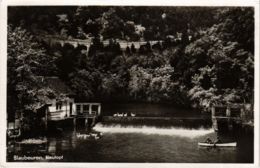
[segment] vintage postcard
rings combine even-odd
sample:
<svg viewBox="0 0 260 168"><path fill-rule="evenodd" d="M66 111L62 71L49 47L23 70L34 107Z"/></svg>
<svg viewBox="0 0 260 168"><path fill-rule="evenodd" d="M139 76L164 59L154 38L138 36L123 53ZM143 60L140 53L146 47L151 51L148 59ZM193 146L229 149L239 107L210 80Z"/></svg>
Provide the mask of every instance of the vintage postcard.
<svg viewBox="0 0 260 168"><path fill-rule="evenodd" d="M1 2L1 135L1 167L53 167L57 166L66 167L171 167L176 166L211 167L259 167L259 6L259 1L202 1L181 2L153 1L147 2L89 1L64 1L26 1L6 0Z"/></svg>

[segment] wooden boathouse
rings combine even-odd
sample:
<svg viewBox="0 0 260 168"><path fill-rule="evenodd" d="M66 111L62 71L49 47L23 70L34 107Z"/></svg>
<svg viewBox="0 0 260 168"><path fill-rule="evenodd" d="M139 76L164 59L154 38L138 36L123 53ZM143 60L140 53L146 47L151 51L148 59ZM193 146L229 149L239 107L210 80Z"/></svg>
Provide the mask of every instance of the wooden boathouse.
<svg viewBox="0 0 260 168"><path fill-rule="evenodd" d="M228 105L216 105L212 106L211 111L212 117L212 125L215 131L217 131L224 125L226 125L230 131L233 127L235 125L241 125L246 122L253 118L253 112L252 105L250 104L230 104Z"/></svg>
<svg viewBox="0 0 260 168"><path fill-rule="evenodd" d="M88 103L85 102L81 103L75 103L76 111L75 110L75 115L73 120L73 122L76 127L77 119L81 119L80 118L85 120L85 126L94 126L97 121L98 117L101 115L101 104L99 103Z"/></svg>
<svg viewBox="0 0 260 168"><path fill-rule="evenodd" d="M41 115L45 125L46 130L50 124L54 125L60 123L60 122L73 123L74 127L76 127L76 126L84 121L84 126L94 126L97 121L98 118L101 114L101 105L100 103L96 103L90 102L92 103L84 102L75 102L74 97L76 96L75 95L66 84L57 77L45 77L41 79L43 84L43 87L47 87L50 88L55 91L55 96L48 98L44 97L45 104L41 109L42 113L45 115Z"/></svg>

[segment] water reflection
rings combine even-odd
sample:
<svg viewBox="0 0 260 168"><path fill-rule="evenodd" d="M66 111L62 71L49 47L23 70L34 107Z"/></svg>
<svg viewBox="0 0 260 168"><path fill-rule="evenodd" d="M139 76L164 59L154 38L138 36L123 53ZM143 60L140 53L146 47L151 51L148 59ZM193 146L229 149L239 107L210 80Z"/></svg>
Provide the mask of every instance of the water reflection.
<svg viewBox="0 0 260 168"><path fill-rule="evenodd" d="M47 152L53 155L54 155L60 152L58 151L71 150L76 148L78 139L77 139L76 135L77 131L75 130L71 132L65 132L64 137L56 138L58 137L49 137L48 140L48 150Z"/></svg>

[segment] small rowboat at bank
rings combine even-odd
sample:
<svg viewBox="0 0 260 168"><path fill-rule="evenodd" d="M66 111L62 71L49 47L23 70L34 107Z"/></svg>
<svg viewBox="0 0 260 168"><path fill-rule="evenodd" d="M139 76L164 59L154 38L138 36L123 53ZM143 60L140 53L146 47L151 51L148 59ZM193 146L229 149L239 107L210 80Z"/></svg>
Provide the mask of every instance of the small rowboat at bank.
<svg viewBox="0 0 260 168"><path fill-rule="evenodd" d="M41 139L28 139L22 140L21 142L17 142L15 143L22 144L33 144L37 145L47 143L47 139L45 138Z"/></svg>
<svg viewBox="0 0 260 168"><path fill-rule="evenodd" d="M199 146L208 147L236 147L237 143L236 142L226 143L221 143L213 144L200 142L198 144Z"/></svg>

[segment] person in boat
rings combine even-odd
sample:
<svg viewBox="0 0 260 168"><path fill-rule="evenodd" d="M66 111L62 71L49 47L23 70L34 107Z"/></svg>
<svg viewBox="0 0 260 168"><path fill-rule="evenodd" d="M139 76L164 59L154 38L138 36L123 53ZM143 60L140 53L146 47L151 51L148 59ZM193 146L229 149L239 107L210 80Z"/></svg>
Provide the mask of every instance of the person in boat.
<svg viewBox="0 0 260 168"><path fill-rule="evenodd" d="M221 143L222 143L222 142L219 136L217 136L217 138L214 142L214 144L216 144L219 143L217 144Z"/></svg>
<svg viewBox="0 0 260 168"><path fill-rule="evenodd" d="M208 136L205 142L205 143L212 144L213 142Z"/></svg>

